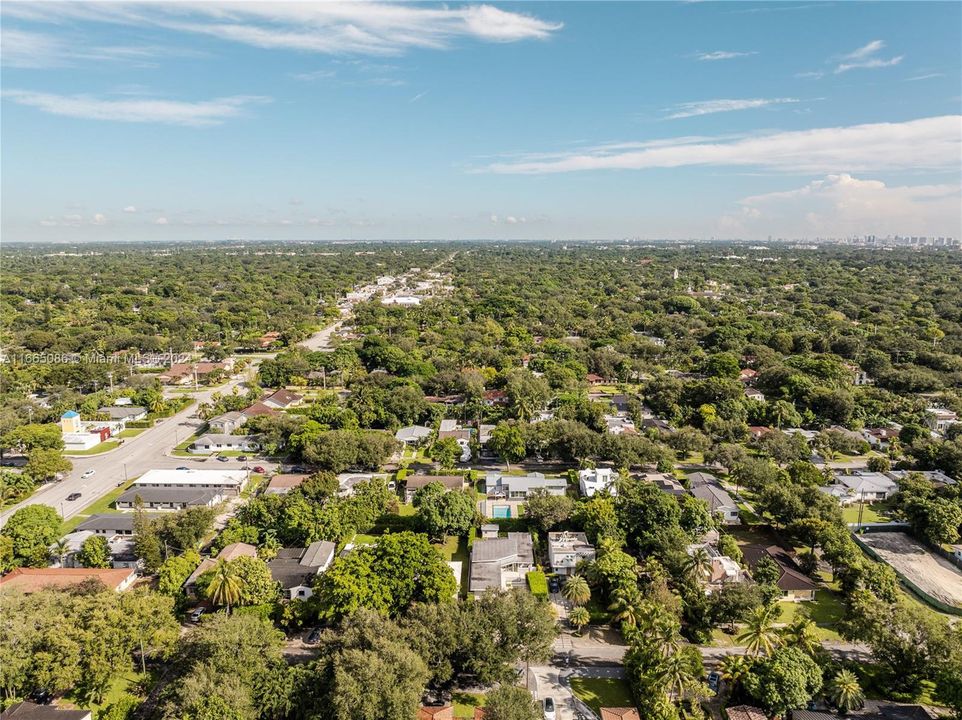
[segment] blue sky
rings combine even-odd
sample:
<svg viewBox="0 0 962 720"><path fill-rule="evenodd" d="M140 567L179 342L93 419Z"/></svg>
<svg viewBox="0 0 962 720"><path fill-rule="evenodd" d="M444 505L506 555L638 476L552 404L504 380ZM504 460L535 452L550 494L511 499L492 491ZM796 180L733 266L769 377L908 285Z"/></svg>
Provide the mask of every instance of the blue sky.
<svg viewBox="0 0 962 720"><path fill-rule="evenodd" d="M21 241L170 240L237 238L311 239L813 237L858 233L962 236L962 60L962 3L796 2L772 3L681 2L671 3L598 2L463 4L176 2L161 4L5 2L3 6L2 238Z"/></svg>

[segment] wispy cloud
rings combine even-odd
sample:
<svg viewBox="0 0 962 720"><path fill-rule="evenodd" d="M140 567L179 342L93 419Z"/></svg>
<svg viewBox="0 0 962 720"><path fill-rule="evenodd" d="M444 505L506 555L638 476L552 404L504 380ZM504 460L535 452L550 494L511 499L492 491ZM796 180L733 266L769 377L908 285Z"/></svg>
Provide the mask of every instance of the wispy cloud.
<svg viewBox="0 0 962 720"><path fill-rule="evenodd" d="M430 91L425 91L418 93L408 101L412 104L417 102L427 95Z"/></svg>
<svg viewBox="0 0 962 720"><path fill-rule="evenodd" d="M936 78L944 77L944 73L935 72L937 73L928 73L910 77L903 79L903 82L913 82Z"/></svg>
<svg viewBox="0 0 962 720"><path fill-rule="evenodd" d="M796 98L757 98L755 99L721 99L682 103L666 110L669 114L667 119L678 119L718 113L735 111L758 108L774 105L801 102Z"/></svg>
<svg viewBox="0 0 962 720"><path fill-rule="evenodd" d="M228 41L269 49L282 49L328 54L396 55L412 48L447 48L460 38L499 43L548 38L562 28L562 24L541 19L530 14L508 11L484 4L455 7L375 2L293 2L261 3L226 0L222 2L198 2L187 0L173 3L92 3L48 2L42 8L26 3L4 3L3 11L6 16L38 22L60 22L71 19L141 26L154 26L187 33L201 34Z"/></svg>
<svg viewBox="0 0 962 720"><path fill-rule="evenodd" d="M756 51L731 51L719 50L717 51L696 53L695 58L701 61L718 61L750 56L758 54Z"/></svg>
<svg viewBox="0 0 962 720"><path fill-rule="evenodd" d="M879 57L878 53L886 46L882 40L874 40L842 57L840 62L834 69L834 74L840 74L855 69L869 69L889 67L897 65L903 60L904 56L897 56L886 58Z"/></svg>
<svg viewBox="0 0 962 720"><path fill-rule="evenodd" d="M249 105L270 102L270 98L258 96L233 96L195 102L144 98L107 99L86 95L64 95L24 90L10 89L2 92L4 98L17 104L36 108L50 114L86 119L141 123L156 123L187 126L205 126L218 125L228 119L241 116Z"/></svg>
<svg viewBox="0 0 962 720"><path fill-rule="evenodd" d="M899 123L878 123L751 135L734 138L660 140L647 146L620 151L600 150L592 148L540 157L534 156L489 164L482 171L504 174L543 174L605 170L633 170L695 166L755 167L783 172L828 173L885 170L958 170L962 143L962 115L921 118Z"/></svg>
<svg viewBox="0 0 962 720"><path fill-rule="evenodd" d="M0 61L4 66L36 69L74 66L84 62L122 62L129 66L155 67L159 57L182 56L198 56L204 54L196 51L170 47L123 45L90 45L84 37L71 34L61 36L24 30L5 25L0 32L0 43L2 50Z"/></svg>

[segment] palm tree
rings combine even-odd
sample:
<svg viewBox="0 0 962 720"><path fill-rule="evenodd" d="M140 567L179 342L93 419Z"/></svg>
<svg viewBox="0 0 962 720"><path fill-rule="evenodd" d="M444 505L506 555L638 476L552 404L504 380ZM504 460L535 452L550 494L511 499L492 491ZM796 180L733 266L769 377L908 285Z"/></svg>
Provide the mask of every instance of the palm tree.
<svg viewBox="0 0 962 720"><path fill-rule="evenodd" d="M706 547L698 547L691 551L686 561L685 567L686 571L693 579L698 580L710 578L712 566L712 560Z"/></svg>
<svg viewBox="0 0 962 720"><path fill-rule="evenodd" d="M734 694L749 671L751 666L750 660L742 655L727 655L720 661L720 667L723 679L729 684L729 690L731 694Z"/></svg>
<svg viewBox="0 0 962 720"><path fill-rule="evenodd" d="M53 544L54 551L59 561L60 567L64 567L65 558L69 549L69 543L64 539L59 539Z"/></svg>
<svg viewBox="0 0 962 720"><path fill-rule="evenodd" d="M626 628L633 631L637 626L641 611L639 606L640 596L636 587L631 586L617 588L612 595L613 601L608 609L613 613L612 620L621 624L623 630Z"/></svg>
<svg viewBox="0 0 962 720"><path fill-rule="evenodd" d="M676 699L681 698L685 689L694 685L699 679L695 669L696 665L693 661L691 652L698 652L691 646L687 646L684 651L676 652L664 658L658 671L660 678L664 684L665 690L669 697Z"/></svg>
<svg viewBox="0 0 962 720"><path fill-rule="evenodd" d="M778 635L774 626L778 610L774 603L756 608L750 615L745 624L745 631L737 637L738 642L744 642L750 655L756 656L763 653L769 655L779 641Z"/></svg>
<svg viewBox="0 0 962 720"><path fill-rule="evenodd" d="M853 710L863 708L865 698L856 675L847 669L843 669L838 672L831 681L828 690L828 696L832 703L839 709L842 714L846 714Z"/></svg>
<svg viewBox="0 0 962 720"><path fill-rule="evenodd" d="M796 647L811 656L820 648L821 644L816 632L815 625L806 615L797 615L789 625L782 630L781 637L785 644Z"/></svg>
<svg viewBox="0 0 962 720"><path fill-rule="evenodd" d="M240 599L243 582L229 562L221 559L212 571L212 576L207 588L207 597L217 605L225 605L229 614L231 605L236 605Z"/></svg>
<svg viewBox="0 0 962 720"><path fill-rule="evenodd" d="M563 597L578 607L584 605L591 599L591 590L585 578L578 575L574 575L568 579L562 589L561 593Z"/></svg>
<svg viewBox="0 0 962 720"><path fill-rule="evenodd" d="M585 607L576 607L567 615L570 622L580 634L581 630L590 622L590 613Z"/></svg>

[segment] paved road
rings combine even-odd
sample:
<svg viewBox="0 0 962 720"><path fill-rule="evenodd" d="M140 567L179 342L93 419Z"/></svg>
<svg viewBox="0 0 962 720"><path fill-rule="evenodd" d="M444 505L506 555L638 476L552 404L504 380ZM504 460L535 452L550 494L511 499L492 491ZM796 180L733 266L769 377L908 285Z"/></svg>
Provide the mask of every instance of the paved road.
<svg viewBox="0 0 962 720"><path fill-rule="evenodd" d="M197 403L136 436L128 439L118 448L100 455L71 458L74 467L68 477L61 481L48 484L28 498L0 514L0 528L18 508L34 504L43 504L54 508L66 519L78 513L91 503L114 489L126 479L133 478L153 468L172 468L180 466L213 467L220 469L238 469L244 464L234 460L223 463L216 461L168 456L169 451L196 431L203 421L191 417L197 411L197 404L207 402L214 392L229 393L233 387L245 382L239 377L220 387L204 390L192 395ZM83 496L77 501L67 501L67 496L78 491ZM94 475L84 479L81 474L94 469ZM264 465L259 461L253 464Z"/></svg>

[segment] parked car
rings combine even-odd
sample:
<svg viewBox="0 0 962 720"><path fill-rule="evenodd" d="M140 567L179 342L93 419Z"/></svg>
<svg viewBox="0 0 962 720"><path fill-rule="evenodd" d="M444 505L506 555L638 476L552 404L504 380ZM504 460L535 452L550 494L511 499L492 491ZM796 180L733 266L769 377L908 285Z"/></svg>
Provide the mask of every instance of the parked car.
<svg viewBox="0 0 962 720"><path fill-rule="evenodd" d="M320 638L321 632L321 628L318 627L313 629L306 639L306 644L313 645L318 643Z"/></svg>
<svg viewBox="0 0 962 720"><path fill-rule="evenodd" d="M95 470L91 469L86 470L81 476L81 478L87 478L92 476L95 474Z"/></svg>
<svg viewBox="0 0 962 720"><path fill-rule="evenodd" d="M556 713L554 701L549 697L544 699L543 704L544 716L545 720L556 720Z"/></svg>
<svg viewBox="0 0 962 720"><path fill-rule="evenodd" d="M217 455L217 460L223 462L228 462L229 458L225 456L221 455Z"/></svg>
<svg viewBox="0 0 962 720"><path fill-rule="evenodd" d="M176 470L181 471L186 471L190 469L189 467L185 466L180 466L176 468Z"/></svg>
<svg viewBox="0 0 962 720"><path fill-rule="evenodd" d="M66 497L67 501L75 501L79 499L82 495L83 494L79 492L75 492L70 494Z"/></svg>
<svg viewBox="0 0 962 720"><path fill-rule="evenodd" d="M36 704L43 705L47 705L51 703L54 696L47 688L37 688L28 695L28 700Z"/></svg>
<svg viewBox="0 0 962 720"><path fill-rule="evenodd" d="M548 579L549 592L554 593L560 592L561 586L560 580L555 576L551 576Z"/></svg>
<svg viewBox="0 0 962 720"><path fill-rule="evenodd" d="M260 466L254 466L253 468L253 472L260 474L264 474L266 472L264 467Z"/></svg>
<svg viewBox="0 0 962 720"><path fill-rule="evenodd" d="M248 456L244 455L241 455L237 457L237 460L244 462L248 460Z"/></svg>
<svg viewBox="0 0 962 720"><path fill-rule="evenodd" d="M717 693L719 688L721 677L720 673L716 671L713 671L708 674L707 681L709 687L713 692Z"/></svg>
<svg viewBox="0 0 962 720"><path fill-rule="evenodd" d="M190 621L194 623L198 623L203 615L206 611L206 608L202 606L198 606L191 612L190 617Z"/></svg>

